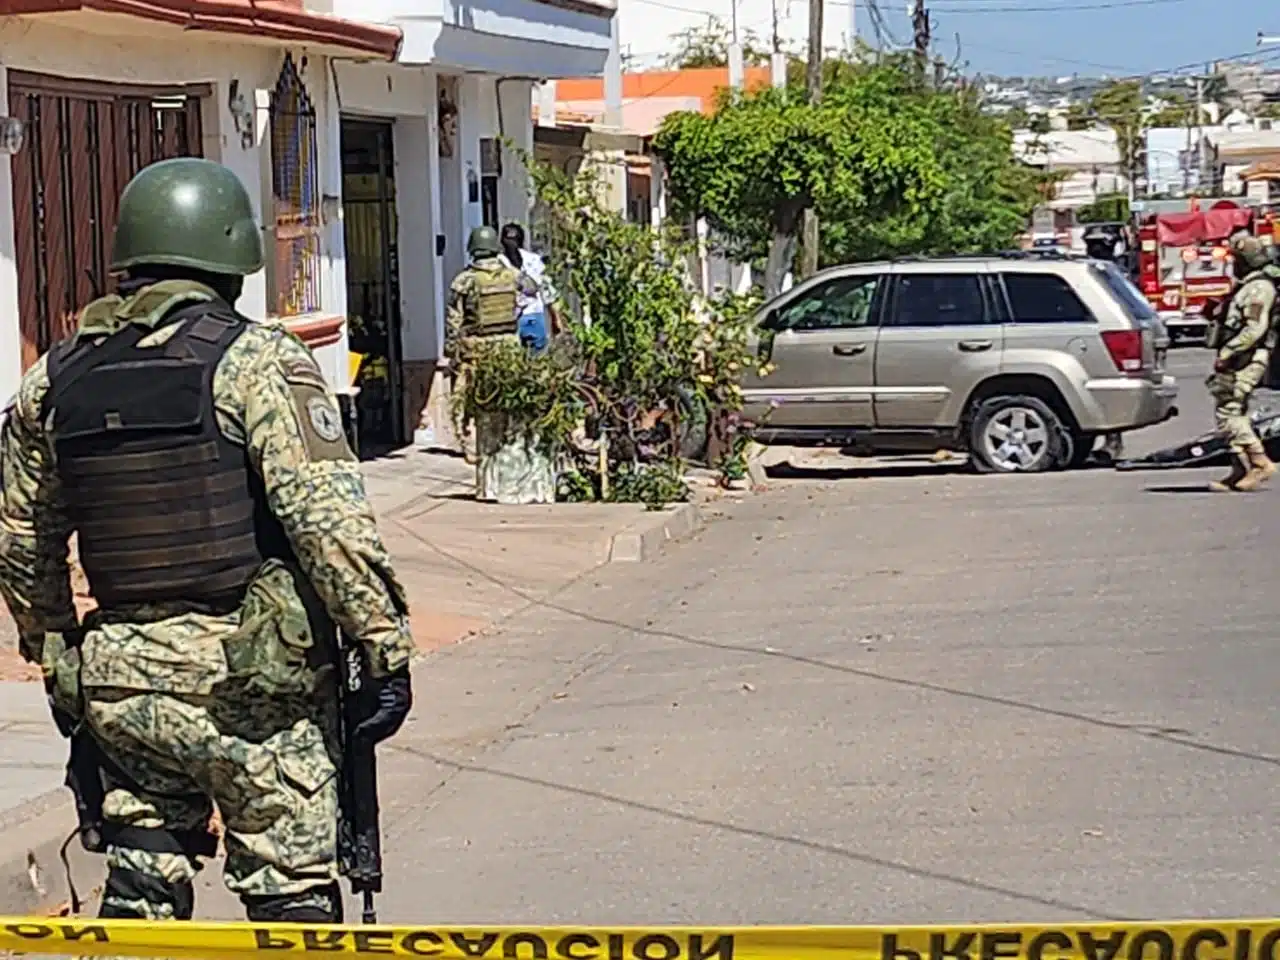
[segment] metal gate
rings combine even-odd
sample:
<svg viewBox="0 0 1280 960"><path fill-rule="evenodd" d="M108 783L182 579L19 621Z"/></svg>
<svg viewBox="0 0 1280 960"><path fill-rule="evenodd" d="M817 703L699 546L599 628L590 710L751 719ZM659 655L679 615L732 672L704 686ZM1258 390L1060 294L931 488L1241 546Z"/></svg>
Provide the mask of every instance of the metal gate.
<svg viewBox="0 0 1280 960"><path fill-rule="evenodd" d="M17 71L9 71L9 114L27 124L25 145L11 162L15 214L14 220L23 370L52 345L72 331L76 309L109 289L107 268L119 197L129 179L142 167L165 158L202 155L201 97L211 94L208 86L158 88L91 83Z"/></svg>
<svg viewBox="0 0 1280 960"><path fill-rule="evenodd" d="M341 125L343 176L343 212L350 349L367 357L358 376L361 450L365 456L375 456L404 444L412 430L404 421L398 234L394 175L393 128L392 122L342 118Z"/></svg>

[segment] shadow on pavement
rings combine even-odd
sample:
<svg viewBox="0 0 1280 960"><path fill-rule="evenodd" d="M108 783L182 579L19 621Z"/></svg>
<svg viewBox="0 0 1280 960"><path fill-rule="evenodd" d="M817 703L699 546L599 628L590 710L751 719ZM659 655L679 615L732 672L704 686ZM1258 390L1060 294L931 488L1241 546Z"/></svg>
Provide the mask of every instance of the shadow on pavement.
<svg viewBox="0 0 1280 960"><path fill-rule="evenodd" d="M1210 490L1206 482L1196 484L1181 484L1163 485L1146 487L1144 492L1158 494L1190 494L1211 495L1215 492Z"/></svg>
<svg viewBox="0 0 1280 960"><path fill-rule="evenodd" d="M953 475L967 472L965 461L944 463L912 461L908 462L865 466L831 467L812 465L796 465L784 462L765 467L766 476L776 479L801 479L832 480L889 477L901 478L948 474Z"/></svg>

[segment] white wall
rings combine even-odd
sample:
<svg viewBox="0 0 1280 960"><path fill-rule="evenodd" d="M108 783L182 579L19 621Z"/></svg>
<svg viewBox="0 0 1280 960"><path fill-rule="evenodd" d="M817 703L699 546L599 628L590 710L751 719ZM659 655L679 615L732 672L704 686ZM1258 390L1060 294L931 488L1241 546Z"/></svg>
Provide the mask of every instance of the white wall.
<svg viewBox="0 0 1280 960"><path fill-rule="evenodd" d="M524 80L495 81L495 89L500 96L502 121L505 138L511 141L515 149L504 148L503 161L503 176L499 191L499 211L502 222L515 221L525 225L527 232L531 207L530 184L527 170L519 152L531 157L533 152L533 127L532 112L533 82Z"/></svg>
<svg viewBox="0 0 1280 960"><path fill-rule="evenodd" d="M575 4L555 4L539 0L309 0L308 7L351 19L396 26L404 33L399 62L408 65L429 65L477 73L547 77L587 76L600 74L609 47L613 0L580 0Z"/></svg>
<svg viewBox="0 0 1280 960"><path fill-rule="evenodd" d="M403 358L408 361L434 359L440 355L434 277L437 270L432 225L432 201L429 164L429 141L427 119L421 116L397 118L394 127L394 144L399 254L399 279Z"/></svg>

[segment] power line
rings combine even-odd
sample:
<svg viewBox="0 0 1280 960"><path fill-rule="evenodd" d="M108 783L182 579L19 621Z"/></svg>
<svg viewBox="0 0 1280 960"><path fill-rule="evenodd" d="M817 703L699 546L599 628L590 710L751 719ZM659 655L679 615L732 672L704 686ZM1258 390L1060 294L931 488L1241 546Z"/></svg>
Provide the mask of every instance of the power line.
<svg viewBox="0 0 1280 960"><path fill-rule="evenodd" d="M1217 64L1253 60L1257 65L1275 61L1277 54L1262 54L1254 47L1244 52L1123 74L1107 78L1112 81L1143 80L1164 75L1175 75L1189 71L1202 72L1206 59L1211 63ZM633 0L637 3L693 16L707 17L709 10L690 7L663 0ZM875 27L878 23L877 36L882 32L897 46L901 46L892 35L876 2L873 0L866 5ZM1110 70L1124 69L1117 66L1059 57L1044 56L1039 58L1042 62L1057 62ZM1189 0L1109 0L1108 6L1161 3L1181 3ZM1022 52L999 49L982 43L972 43L971 46L1011 54ZM847 7L851 0L824 0L829 5ZM1059 7L1047 8L1057 12L1089 8L1077 6L1072 8ZM970 8L969 12L987 12L986 8ZM933 0L931 8L936 9L937 0ZM1032 8L1021 7L1017 9L1027 10ZM953 3L960 0L948 0Z"/></svg>
<svg viewBox="0 0 1280 960"><path fill-rule="evenodd" d="M1191 2L1191 0L1102 0L1090 3L1073 3L1068 6L1055 5L1047 6L1008 5L1002 6L969 6L972 2L984 2L981 0L944 0L945 3L961 3L959 7L945 6L938 8L949 13L973 13L996 12L1029 13L1072 13L1084 10L1103 10L1133 7L1170 5Z"/></svg>
<svg viewBox="0 0 1280 960"><path fill-rule="evenodd" d="M939 12L949 14L1016 13L1074 13L1080 11L1095 11L1134 7L1160 6L1187 3L1193 0L1101 0L1101 2L1083 3L1073 4L1069 6L1028 6L1024 5L972 6L966 4L959 6L936 6ZM958 0L950 0L953 4Z"/></svg>

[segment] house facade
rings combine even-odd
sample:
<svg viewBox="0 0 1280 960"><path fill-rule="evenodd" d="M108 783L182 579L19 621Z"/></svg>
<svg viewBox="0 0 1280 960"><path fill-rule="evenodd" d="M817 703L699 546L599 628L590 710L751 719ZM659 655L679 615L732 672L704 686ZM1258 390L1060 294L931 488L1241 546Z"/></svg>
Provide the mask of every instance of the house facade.
<svg viewBox="0 0 1280 960"><path fill-rule="evenodd" d="M0 0L0 85L9 118L0 124L0 204L0 392L6 399L35 358L69 330L76 308L112 285L106 269L118 195L133 173L154 160L183 155L205 156L233 168L248 188L263 229L269 266L247 282L240 306L247 315L284 322L309 343L373 453L407 441L436 378L448 281L465 263L466 234L477 224L528 220L530 201L519 151L532 151L531 89L541 78L601 71L616 46L611 0L492 0L476 7L421 3L258 0Z"/></svg>

